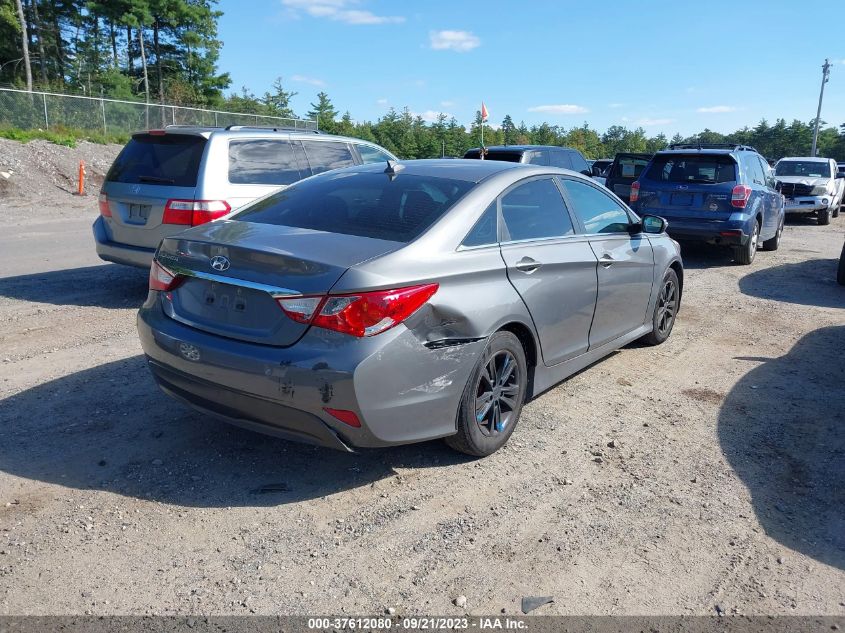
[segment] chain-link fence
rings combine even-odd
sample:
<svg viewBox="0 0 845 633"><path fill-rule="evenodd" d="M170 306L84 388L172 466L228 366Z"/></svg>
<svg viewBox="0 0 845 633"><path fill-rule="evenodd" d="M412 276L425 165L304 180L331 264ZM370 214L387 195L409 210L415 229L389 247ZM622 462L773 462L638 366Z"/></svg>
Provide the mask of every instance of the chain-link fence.
<svg viewBox="0 0 845 633"><path fill-rule="evenodd" d="M60 126L100 132L107 134L129 134L139 130L163 127L167 125L189 125L223 127L230 125L253 125L271 127L287 127L309 131L318 129L316 121L209 110L180 106L152 104L103 98L88 97L0 88L0 125L26 129L48 129Z"/></svg>

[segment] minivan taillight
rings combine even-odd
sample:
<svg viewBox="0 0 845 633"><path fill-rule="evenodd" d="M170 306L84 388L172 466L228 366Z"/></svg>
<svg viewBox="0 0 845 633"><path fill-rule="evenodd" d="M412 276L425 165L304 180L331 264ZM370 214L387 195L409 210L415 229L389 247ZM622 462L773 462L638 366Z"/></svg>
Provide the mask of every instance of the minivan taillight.
<svg viewBox="0 0 845 633"><path fill-rule="evenodd" d="M732 189L731 205L736 208L745 208L753 190L747 185L738 184Z"/></svg>
<svg viewBox="0 0 845 633"><path fill-rule="evenodd" d="M162 223L167 224L194 226L206 223L227 215L231 210L230 205L224 200L193 200L169 199L165 206Z"/></svg>
<svg viewBox="0 0 845 633"><path fill-rule="evenodd" d="M155 260L153 260L150 271L149 280L149 289L159 291L170 291L176 288L183 282L185 278L174 273L165 268Z"/></svg>
<svg viewBox="0 0 845 633"><path fill-rule="evenodd" d="M112 217L112 213L110 209L109 204L108 198L106 193L101 192L98 197L98 202L99 212L101 216L106 217Z"/></svg>
<svg viewBox="0 0 845 633"><path fill-rule="evenodd" d="M630 189L629 202L633 203L637 201L639 197L640 185L639 181L634 181L631 185Z"/></svg>
<svg viewBox="0 0 845 633"><path fill-rule="evenodd" d="M389 329L403 322L431 298L438 291L439 284L434 283L388 290L383 290L345 295L334 295L323 297L295 297L278 299L278 303L287 316L295 321L312 325L359 337L373 336Z"/></svg>

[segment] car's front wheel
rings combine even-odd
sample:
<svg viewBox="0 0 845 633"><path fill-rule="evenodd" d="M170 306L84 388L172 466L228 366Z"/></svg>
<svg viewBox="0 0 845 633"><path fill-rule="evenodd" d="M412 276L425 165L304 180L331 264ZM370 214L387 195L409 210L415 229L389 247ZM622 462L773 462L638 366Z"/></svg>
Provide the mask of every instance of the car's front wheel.
<svg viewBox="0 0 845 633"><path fill-rule="evenodd" d="M758 247L760 226L759 221L755 221L751 236L745 245L739 245L734 247L734 258L736 262L742 265L748 265L752 263L755 257Z"/></svg>
<svg viewBox="0 0 845 633"><path fill-rule="evenodd" d="M831 213L830 207L819 211L818 210L817 217L817 221L818 225L827 225L830 223Z"/></svg>
<svg viewBox="0 0 845 633"><path fill-rule="evenodd" d="M527 388L527 366L525 353L519 339L509 331L498 331L490 337L483 353L472 373L463 394L457 416L457 433L445 439L447 444L455 450L474 456L488 456L503 446L513 432L519 419Z"/></svg>
<svg viewBox="0 0 845 633"><path fill-rule="evenodd" d="M670 336L680 305L680 287L678 275L674 269L670 268L666 272L661 283L653 314L652 325L652 330L640 340L651 345L657 345L663 343Z"/></svg>

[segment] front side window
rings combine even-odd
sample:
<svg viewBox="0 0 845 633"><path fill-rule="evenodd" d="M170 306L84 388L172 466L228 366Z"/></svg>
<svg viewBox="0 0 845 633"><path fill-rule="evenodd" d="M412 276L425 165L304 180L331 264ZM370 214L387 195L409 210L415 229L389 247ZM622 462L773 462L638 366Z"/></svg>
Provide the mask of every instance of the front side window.
<svg viewBox="0 0 845 633"><path fill-rule="evenodd" d="M574 228L560 192L552 179L540 179L531 181L516 187L501 198L502 215L509 240L513 241L560 237L574 234Z"/></svg>
<svg viewBox="0 0 845 633"><path fill-rule="evenodd" d="M290 142L286 140L266 139L243 139L229 141L229 163L228 178L230 183L239 184L288 185L304 177Z"/></svg>
<svg viewBox="0 0 845 633"><path fill-rule="evenodd" d="M571 200L574 212L584 226L586 233L591 234L626 232L630 223L630 218L625 210L612 198L597 188L584 183L572 180L563 180L564 184Z"/></svg>
<svg viewBox="0 0 845 633"><path fill-rule="evenodd" d="M302 143L313 174L316 174L335 169L351 166L355 164L352 154L346 143L313 141L304 140Z"/></svg>
<svg viewBox="0 0 845 633"><path fill-rule="evenodd" d="M364 164L380 162L385 162L389 160L393 160L388 154L376 148L366 145L360 144L356 146Z"/></svg>
<svg viewBox="0 0 845 633"><path fill-rule="evenodd" d="M268 197L261 199L230 218L239 221L285 226L401 242L409 242L421 234L443 216L475 184L464 180L403 174L392 177L382 173L341 173L326 174L317 178L304 180Z"/></svg>
<svg viewBox="0 0 845 633"><path fill-rule="evenodd" d="M590 172L590 167L586 161L580 153L576 151L570 151L566 153L568 153L572 164L573 165L572 169L580 173L586 172Z"/></svg>

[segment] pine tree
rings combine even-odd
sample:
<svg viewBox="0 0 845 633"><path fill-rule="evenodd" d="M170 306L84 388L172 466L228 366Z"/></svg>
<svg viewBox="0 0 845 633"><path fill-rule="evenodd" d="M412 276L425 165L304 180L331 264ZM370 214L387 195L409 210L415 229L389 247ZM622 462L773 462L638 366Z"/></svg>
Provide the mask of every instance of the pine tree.
<svg viewBox="0 0 845 633"><path fill-rule="evenodd" d="M322 91L317 94L317 103L311 103L311 108L306 115L308 119L317 120L319 129L329 132L335 132L336 125L335 120L338 114L326 92Z"/></svg>

